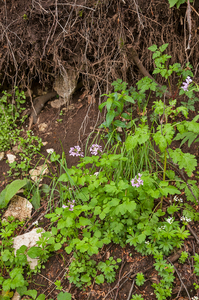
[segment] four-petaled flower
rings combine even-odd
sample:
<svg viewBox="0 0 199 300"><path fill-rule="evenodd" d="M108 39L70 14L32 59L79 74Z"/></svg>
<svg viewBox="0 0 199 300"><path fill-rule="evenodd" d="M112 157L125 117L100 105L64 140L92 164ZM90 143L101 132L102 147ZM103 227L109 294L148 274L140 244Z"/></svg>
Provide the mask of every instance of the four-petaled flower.
<svg viewBox="0 0 199 300"><path fill-rule="evenodd" d="M79 156L83 157L84 156L83 152L82 152L80 147L78 146L73 146L75 147L71 147L69 153L70 156Z"/></svg>
<svg viewBox="0 0 199 300"><path fill-rule="evenodd" d="M69 204L69 206L63 205L62 204L62 208L63 208L66 209L64 208L70 207L69 210L69 211L73 211L75 200L69 201L71 200L68 200Z"/></svg>
<svg viewBox="0 0 199 300"><path fill-rule="evenodd" d="M137 188L141 185L143 185L143 180L141 180L141 178L142 174L138 173L138 177L137 179L137 174L134 179L131 180L131 183L133 187L137 187Z"/></svg>
<svg viewBox="0 0 199 300"><path fill-rule="evenodd" d="M182 83L184 85L180 87L185 91L188 91L188 87L190 82L191 84L192 80L189 75L186 79L186 81Z"/></svg>
<svg viewBox="0 0 199 300"><path fill-rule="evenodd" d="M90 148L90 151L92 155L96 155L100 152L102 152L102 146L101 146L97 144L93 144Z"/></svg>

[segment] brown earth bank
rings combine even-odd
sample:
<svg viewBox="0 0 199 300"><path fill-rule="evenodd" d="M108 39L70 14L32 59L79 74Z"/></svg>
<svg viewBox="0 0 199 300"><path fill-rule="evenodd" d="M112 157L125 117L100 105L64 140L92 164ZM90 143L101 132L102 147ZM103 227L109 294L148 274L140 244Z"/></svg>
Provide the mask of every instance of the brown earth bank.
<svg viewBox="0 0 199 300"><path fill-rule="evenodd" d="M118 77L132 84L139 78L138 68L132 58L129 46L133 46L145 68L151 73L153 69L152 54L146 49L153 44L160 46L165 43L169 43L168 52L172 55L171 64L178 62L184 66L188 60L193 66L195 74L198 74L198 61L199 57L198 44L199 33L198 0L192 3L191 18L191 24L186 21L187 4L183 3L178 10L176 7L170 8L168 0L151 0L147 1L139 0L105 0L101 1L93 0L78 0L74 1L48 0L1 0L0 5L0 78L3 85L10 84L24 88L30 87L36 78L44 87L48 83L52 83L57 75L72 67L79 72L79 80L83 80L85 86L92 90L93 96L97 93L101 94L110 89L110 84ZM191 25L191 32L189 32L189 25ZM189 45L187 40L191 37Z"/></svg>

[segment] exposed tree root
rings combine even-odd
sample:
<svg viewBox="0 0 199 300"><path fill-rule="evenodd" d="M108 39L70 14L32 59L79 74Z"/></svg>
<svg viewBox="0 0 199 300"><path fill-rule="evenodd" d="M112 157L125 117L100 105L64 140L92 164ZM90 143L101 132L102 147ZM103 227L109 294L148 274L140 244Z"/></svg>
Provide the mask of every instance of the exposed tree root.
<svg viewBox="0 0 199 300"><path fill-rule="evenodd" d="M47 101L48 101L57 95L57 93L55 92L50 92L45 95L41 96L35 98L33 103L34 107L32 109L30 113L29 123L29 127L28 129L30 130L32 126L32 124L36 124L37 122L39 113L40 113L44 106Z"/></svg>

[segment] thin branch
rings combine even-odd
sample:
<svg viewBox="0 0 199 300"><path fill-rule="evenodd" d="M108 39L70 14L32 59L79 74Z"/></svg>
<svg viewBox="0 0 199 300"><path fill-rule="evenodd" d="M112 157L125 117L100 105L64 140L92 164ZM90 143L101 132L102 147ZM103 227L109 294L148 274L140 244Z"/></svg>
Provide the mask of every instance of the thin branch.
<svg viewBox="0 0 199 300"><path fill-rule="evenodd" d="M185 285L180 275L180 274L175 266L170 260L171 259L167 258L168 262L172 265L173 265L174 268L176 273L177 273L178 276L181 282L181 283L186 291L187 295L189 299L190 300L191 300L189 293L186 286Z"/></svg>
<svg viewBox="0 0 199 300"><path fill-rule="evenodd" d="M134 287L135 279L134 279L131 286L127 300L130 300L132 293Z"/></svg>
<svg viewBox="0 0 199 300"><path fill-rule="evenodd" d="M81 5L69 3L59 3L56 5L64 5L62 6L66 5L76 7L74 6L80 7L94 11L96 10L92 8L91 8Z"/></svg>

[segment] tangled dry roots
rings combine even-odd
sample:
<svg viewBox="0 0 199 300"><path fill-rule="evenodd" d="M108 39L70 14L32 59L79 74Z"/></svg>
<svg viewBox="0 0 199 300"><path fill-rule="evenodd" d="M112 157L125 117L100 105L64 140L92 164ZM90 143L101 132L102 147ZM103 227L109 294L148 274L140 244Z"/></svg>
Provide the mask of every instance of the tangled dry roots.
<svg viewBox="0 0 199 300"><path fill-rule="evenodd" d="M153 44L159 45L169 43L168 51L172 56L171 63L179 62L184 66L188 59L197 72L199 59L198 42L198 16L192 11L192 31L191 50L186 51L186 46L188 34L188 29L186 23L186 4L182 5L180 9L169 8L168 0L77 0L73 1L67 0L5 0L0 2L0 31L1 35L0 44L0 78L2 82L6 81L15 85L30 86L33 79L37 77L41 83L52 82L55 76L72 67L79 71L85 86L89 87L91 93L94 97L110 90L110 84L118 77L132 84L138 79L139 74L137 66L128 53L128 45L132 46L137 50L140 60L149 73L153 70L153 64L151 54L147 48Z"/></svg>

